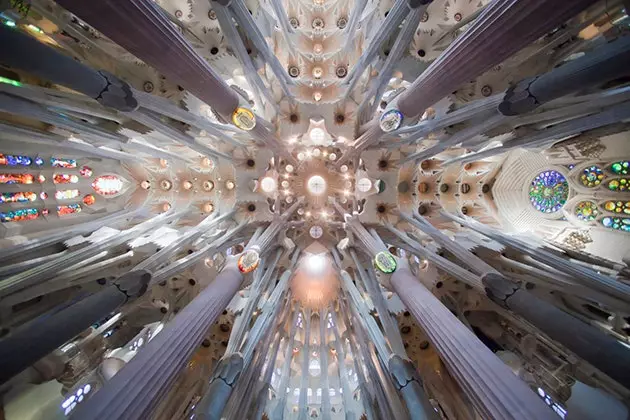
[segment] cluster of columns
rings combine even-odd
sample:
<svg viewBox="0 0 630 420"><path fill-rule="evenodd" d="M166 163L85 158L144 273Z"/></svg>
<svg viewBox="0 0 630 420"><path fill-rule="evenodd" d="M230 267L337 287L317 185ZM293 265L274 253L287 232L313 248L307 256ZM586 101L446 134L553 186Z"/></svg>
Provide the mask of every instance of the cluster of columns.
<svg viewBox="0 0 630 420"><path fill-rule="evenodd" d="M396 293L427 334L452 374L480 413L490 418L553 418L553 413L463 324L411 273L405 258L397 258L398 266L393 273L377 272L381 283ZM417 213L411 216L398 212L401 219L425 234L458 259L467 269L429 251L407 234L389 225L388 229L400 239L405 249L436 264L440 269L487 295L494 302L518 315L620 384L628 387L630 351L611 336L581 321L548 302L538 298L504 275L433 226ZM583 293L591 288L614 299L626 300L627 285L549 251L532 246L517 237L506 235L480 223L444 213L444 216L501 243L514 248L549 266L575 276L575 283L584 285L585 289L575 289L574 293ZM382 241L374 231L370 234L357 220L347 220L354 239L374 257L373 250L382 248ZM349 250L355 265L361 273L362 267L354 251ZM353 286L346 281L344 286L351 291ZM379 343L373 336L372 341Z"/></svg>

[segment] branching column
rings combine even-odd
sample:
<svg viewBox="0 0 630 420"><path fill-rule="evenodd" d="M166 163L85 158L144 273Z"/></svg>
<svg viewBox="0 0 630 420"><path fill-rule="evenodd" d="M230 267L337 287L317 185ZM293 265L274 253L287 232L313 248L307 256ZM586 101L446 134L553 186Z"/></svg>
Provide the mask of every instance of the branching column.
<svg viewBox="0 0 630 420"><path fill-rule="evenodd" d="M217 278L196 297L152 340L120 371L97 393L85 403L76 408L75 418L84 419L101 419L105 420L122 419L147 419L160 400L167 392L179 373L202 340L208 329L221 313L241 286L243 275L239 270L235 259L230 259Z"/></svg>
<svg viewBox="0 0 630 420"><path fill-rule="evenodd" d="M501 62L594 3L594 0L494 0L461 36L454 41L421 75L398 100L398 109L407 117L414 117L424 112L425 109L450 93L463 83L468 81Z"/></svg>
<svg viewBox="0 0 630 420"><path fill-rule="evenodd" d="M393 289L419 323L436 348L451 373L457 380L484 418L505 419L556 419L556 414L538 397L497 357L441 303L438 299L417 280L401 259L401 263L391 277L391 284Z"/></svg>

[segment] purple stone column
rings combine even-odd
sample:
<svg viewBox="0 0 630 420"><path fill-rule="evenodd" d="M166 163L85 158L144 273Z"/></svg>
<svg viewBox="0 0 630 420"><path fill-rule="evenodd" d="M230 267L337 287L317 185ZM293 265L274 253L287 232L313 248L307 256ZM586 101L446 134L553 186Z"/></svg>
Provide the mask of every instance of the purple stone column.
<svg viewBox="0 0 630 420"><path fill-rule="evenodd" d="M237 95L212 69L206 61L199 55L151 0L58 0L58 4L70 11L118 44L163 74L170 80L180 85L206 103L229 121L239 102Z"/></svg>
<svg viewBox="0 0 630 420"><path fill-rule="evenodd" d="M208 329L226 307L242 284L243 276L237 267L236 259L231 259L214 281L208 286L192 301L119 372L100 390L90 399L78 407L72 417L80 420L95 419L109 420L120 419L130 420L151 418L151 413L176 380L177 376L200 344Z"/></svg>
<svg viewBox="0 0 630 420"><path fill-rule="evenodd" d="M407 267L401 264L391 277L391 284L393 289L423 329L453 376L481 414L483 418L508 420L513 419L531 420L556 419L557 415L523 382L467 328L421 283L414 277Z"/></svg>
<svg viewBox="0 0 630 420"><path fill-rule="evenodd" d="M493 0L470 27L445 50L400 97L398 101L398 109L407 117L414 117L422 113L427 108L462 85L498 64L596 2L591 0Z"/></svg>

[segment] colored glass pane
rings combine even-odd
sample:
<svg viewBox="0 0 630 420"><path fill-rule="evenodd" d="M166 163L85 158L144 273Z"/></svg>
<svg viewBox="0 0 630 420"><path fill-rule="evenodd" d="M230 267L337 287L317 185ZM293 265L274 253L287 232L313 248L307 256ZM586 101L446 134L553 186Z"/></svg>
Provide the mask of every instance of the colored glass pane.
<svg viewBox="0 0 630 420"><path fill-rule="evenodd" d="M82 212L81 211L81 206L78 204L71 204L67 205L57 206L57 212L59 216Z"/></svg>
<svg viewBox="0 0 630 420"><path fill-rule="evenodd" d="M74 175L66 174L60 174L58 173L53 175L53 182L56 184L60 184L77 183L79 179L78 176Z"/></svg>
<svg viewBox="0 0 630 420"><path fill-rule="evenodd" d="M621 231L630 232L630 218L608 217L604 217L601 221L602 225L608 228Z"/></svg>
<svg viewBox="0 0 630 420"><path fill-rule="evenodd" d="M30 202L37 200L37 194L34 192L6 192L0 194L0 203Z"/></svg>
<svg viewBox="0 0 630 420"><path fill-rule="evenodd" d="M38 209L33 208L28 208L24 209L19 209L11 211L5 212L0 212L0 222L15 222L36 219L39 215Z"/></svg>
<svg viewBox="0 0 630 420"><path fill-rule="evenodd" d="M591 166L584 169L580 177L580 180L585 187L592 188L600 185L605 176L601 168L595 166Z"/></svg>
<svg viewBox="0 0 630 420"><path fill-rule="evenodd" d="M48 193L44 192L41 192L40 194L40 198L43 200L47 199L48 197Z"/></svg>
<svg viewBox="0 0 630 420"><path fill-rule="evenodd" d="M76 160L72 159L69 159L52 157L50 161L51 161L51 165L54 167L63 168L76 168L77 164Z"/></svg>
<svg viewBox="0 0 630 420"><path fill-rule="evenodd" d="M630 214L630 201L622 202L624 201L607 201L604 205L605 210L610 211L608 212L621 213Z"/></svg>
<svg viewBox="0 0 630 420"><path fill-rule="evenodd" d="M3 83L12 85L18 87L22 86L22 83L19 82L11 79L0 76L0 83ZM15 22L13 25L6 25L9 26L15 26Z"/></svg>
<svg viewBox="0 0 630 420"><path fill-rule="evenodd" d="M41 166L44 165L44 160L42 158L37 157L34 161L37 166Z"/></svg>
<svg viewBox="0 0 630 420"><path fill-rule="evenodd" d="M575 213L578 219L585 221L592 221L598 216L599 212L597 204L591 201L583 201L578 203L575 209Z"/></svg>
<svg viewBox="0 0 630 420"><path fill-rule="evenodd" d="M630 180L627 178L618 178L612 180L608 182L607 186L609 190L614 191L627 191L630 184Z"/></svg>
<svg viewBox="0 0 630 420"><path fill-rule="evenodd" d="M0 154L0 165L9 166L27 166L31 165L32 161L30 157L18 155L8 155Z"/></svg>
<svg viewBox="0 0 630 420"><path fill-rule="evenodd" d="M83 203L89 206L94 204L96 200L94 195L90 194L83 196Z"/></svg>
<svg viewBox="0 0 630 420"><path fill-rule="evenodd" d="M260 260L259 253L255 250L248 250L243 253L239 258L237 264L240 271L245 274L254 271L258 267Z"/></svg>
<svg viewBox="0 0 630 420"><path fill-rule="evenodd" d="M559 172L551 170L543 172L536 176L532 182L529 191L529 198L532 206L542 213L551 213L556 212L561 209L568 199L569 191L569 186L565 177Z"/></svg>
<svg viewBox="0 0 630 420"><path fill-rule="evenodd" d="M36 178L31 174L16 174L5 173L0 175L0 184L32 184Z"/></svg>
<svg viewBox="0 0 630 420"><path fill-rule="evenodd" d="M388 251L382 251L375 255L374 263L375 267L379 269L382 272L387 274L392 273L396 270L397 266L396 260Z"/></svg>
<svg viewBox="0 0 630 420"><path fill-rule="evenodd" d="M613 173L620 175L627 175L630 171L630 161L619 161L613 163L610 168Z"/></svg>
<svg viewBox="0 0 630 420"><path fill-rule="evenodd" d="M91 168L87 166L83 166L80 170L80 175L84 177L88 177L92 176L93 172Z"/></svg>
<svg viewBox="0 0 630 420"><path fill-rule="evenodd" d="M60 200L71 199L75 198L79 196L79 190L75 189L71 189L69 190L64 190L56 191L55 196L56 199Z"/></svg>
<svg viewBox="0 0 630 420"><path fill-rule="evenodd" d="M92 186L97 193L104 196L114 195L118 193L122 190L123 185L123 181L118 177L114 175L104 175L96 178L92 184Z"/></svg>

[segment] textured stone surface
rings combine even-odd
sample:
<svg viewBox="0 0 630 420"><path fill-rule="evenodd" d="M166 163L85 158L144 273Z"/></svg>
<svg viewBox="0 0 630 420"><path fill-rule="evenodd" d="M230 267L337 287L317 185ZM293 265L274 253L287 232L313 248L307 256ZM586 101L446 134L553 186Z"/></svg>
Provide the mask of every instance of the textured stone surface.
<svg viewBox="0 0 630 420"><path fill-rule="evenodd" d="M74 418L83 419L150 419L151 412L173 383L178 373L185 365L192 354L201 342L208 329L225 308L240 287L243 277L236 265L236 260L232 259L211 284L207 287L189 304L122 369L97 393L93 397L77 408Z"/></svg>
<svg viewBox="0 0 630 420"><path fill-rule="evenodd" d="M537 396L497 357L469 330L428 290L412 275L408 268L401 266L392 276L391 282L395 291L429 337L447 367L484 418L503 419L556 419L556 414Z"/></svg>
<svg viewBox="0 0 630 420"><path fill-rule="evenodd" d="M484 11L465 32L446 49L401 96L398 102L399 109L406 117L414 117L423 112L428 107L455 90L462 84L478 76L509 57L595 2L594 0L495 0L489 4Z"/></svg>

